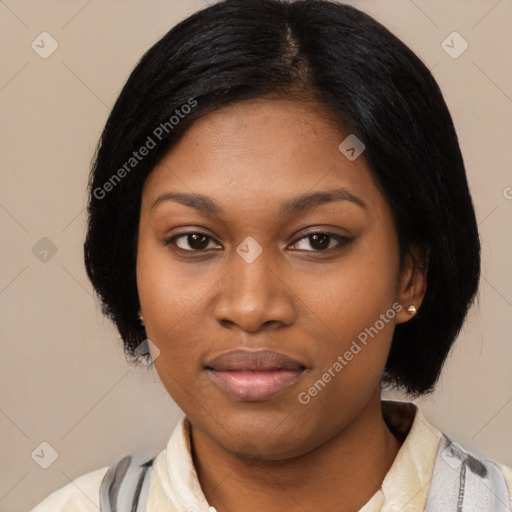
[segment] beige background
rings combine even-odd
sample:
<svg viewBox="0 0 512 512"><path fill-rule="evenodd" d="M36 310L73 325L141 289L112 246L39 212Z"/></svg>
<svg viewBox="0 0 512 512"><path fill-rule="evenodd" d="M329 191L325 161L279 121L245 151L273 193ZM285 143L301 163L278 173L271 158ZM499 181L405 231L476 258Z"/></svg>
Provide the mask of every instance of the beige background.
<svg viewBox="0 0 512 512"><path fill-rule="evenodd" d="M26 511L45 496L80 475L107 465L128 452L149 457L163 449L180 414L151 368L133 370L126 364L115 329L100 314L84 271L82 255L88 169L93 150L114 100L139 57L176 23L205 4L202 0L128 1L101 0L44 1L0 0L0 37L3 50L0 74L1 150L0 227L2 234L0 276L1 339L0 382L0 511ZM428 419L470 449L512 466L512 239L512 172L512 119L511 0L436 0L363 0L350 2L376 17L421 56L439 82L454 118L465 159L483 241L483 270L479 306L473 309L433 396L418 401ZM60 46L48 59L42 59L30 46L42 31L48 31ZM58 453L58 459L47 469L40 468L30 456L46 440ZM440 45L455 30L469 43L469 48L455 60ZM43 236L51 240L58 251L44 263L31 250Z"/></svg>

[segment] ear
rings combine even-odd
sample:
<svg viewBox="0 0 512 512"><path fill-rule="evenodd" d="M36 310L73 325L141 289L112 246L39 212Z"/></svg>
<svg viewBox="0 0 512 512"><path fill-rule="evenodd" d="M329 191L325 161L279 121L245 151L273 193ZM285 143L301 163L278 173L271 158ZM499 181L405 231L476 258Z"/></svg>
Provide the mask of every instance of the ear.
<svg viewBox="0 0 512 512"><path fill-rule="evenodd" d="M406 322L414 317L418 313L410 312L406 309L412 305L419 310L424 298L426 292L427 282L426 278L430 251L427 247L417 244L413 244L409 249L408 253L406 254L402 271L398 279L397 288L397 302L403 306L396 316L396 323L398 324Z"/></svg>

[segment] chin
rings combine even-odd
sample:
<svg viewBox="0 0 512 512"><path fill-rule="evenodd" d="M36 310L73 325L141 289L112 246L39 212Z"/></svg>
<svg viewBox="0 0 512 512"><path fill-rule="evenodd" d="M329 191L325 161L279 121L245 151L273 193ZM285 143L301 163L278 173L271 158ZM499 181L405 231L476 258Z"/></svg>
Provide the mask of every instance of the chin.
<svg viewBox="0 0 512 512"><path fill-rule="evenodd" d="M299 420L292 415L282 410L278 412L269 413L261 412L240 415L227 413L225 418L229 418L229 422L220 425L216 422L210 425L214 431L208 429L211 437L220 447L241 459L255 461L284 460L302 455L314 447L315 428L304 421Z"/></svg>

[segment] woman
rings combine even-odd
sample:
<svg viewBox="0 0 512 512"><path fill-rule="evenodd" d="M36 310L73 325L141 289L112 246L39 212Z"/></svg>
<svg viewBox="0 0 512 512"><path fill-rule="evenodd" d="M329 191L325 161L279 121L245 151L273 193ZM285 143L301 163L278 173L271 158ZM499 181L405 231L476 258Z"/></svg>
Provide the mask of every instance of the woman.
<svg viewBox="0 0 512 512"><path fill-rule="evenodd" d="M381 400L382 387L402 389L414 398L432 391L477 290L480 272L480 241L462 158L452 120L435 80L419 59L382 25L353 7L322 0L225 0L197 13L173 28L145 54L130 76L107 121L91 172L88 231L84 249L87 272L106 313L116 324L128 353L144 364L152 361L166 389L184 413L164 451L143 464L128 457L82 477L46 498L32 512L112 510L253 512L257 511L512 511L512 468L471 454L427 422L415 404Z"/></svg>

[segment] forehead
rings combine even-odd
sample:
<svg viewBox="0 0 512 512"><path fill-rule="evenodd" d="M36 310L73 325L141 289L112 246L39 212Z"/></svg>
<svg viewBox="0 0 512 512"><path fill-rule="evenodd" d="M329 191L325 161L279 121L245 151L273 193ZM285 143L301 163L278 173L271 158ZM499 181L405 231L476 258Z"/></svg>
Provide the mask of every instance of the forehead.
<svg viewBox="0 0 512 512"><path fill-rule="evenodd" d="M207 114L193 123L178 142L154 169L146 181L143 200L147 202L168 189L185 193L197 193L219 198L219 203L228 204L237 202L248 208L266 206L271 202L278 204L287 198L297 196L309 191L321 190L343 186L355 195L364 196L369 204L382 200L363 155L351 161L340 152L339 146L350 134L328 119L319 105L288 100L257 99L236 103Z"/></svg>

